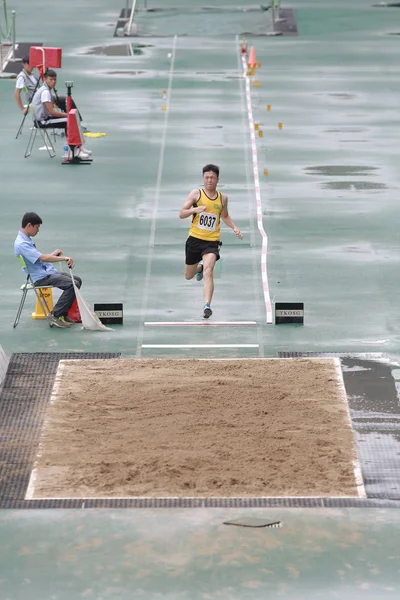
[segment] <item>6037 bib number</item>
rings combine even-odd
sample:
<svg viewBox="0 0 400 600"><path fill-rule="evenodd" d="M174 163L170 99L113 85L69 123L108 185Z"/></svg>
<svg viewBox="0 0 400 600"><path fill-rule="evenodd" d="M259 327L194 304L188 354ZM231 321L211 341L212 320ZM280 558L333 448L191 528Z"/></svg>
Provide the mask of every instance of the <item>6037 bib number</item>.
<svg viewBox="0 0 400 600"><path fill-rule="evenodd" d="M209 231L215 231L217 220L217 215L215 215L210 213L202 212L204 213L200 213L198 223L198 228Z"/></svg>

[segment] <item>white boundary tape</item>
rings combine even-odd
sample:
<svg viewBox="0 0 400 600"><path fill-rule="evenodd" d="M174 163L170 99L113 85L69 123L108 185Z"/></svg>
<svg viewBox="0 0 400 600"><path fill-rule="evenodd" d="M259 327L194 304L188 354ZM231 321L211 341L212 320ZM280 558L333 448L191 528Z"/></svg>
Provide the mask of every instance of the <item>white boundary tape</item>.
<svg viewBox="0 0 400 600"><path fill-rule="evenodd" d="M144 322L144 326L207 326L253 326L257 325L257 321L209 321L203 320L201 321L166 321Z"/></svg>
<svg viewBox="0 0 400 600"><path fill-rule="evenodd" d="M143 344L141 348L148 349L165 349L198 348L206 349L217 348L258 348L260 344Z"/></svg>
<svg viewBox="0 0 400 600"><path fill-rule="evenodd" d="M257 150L251 99L250 84L250 80L247 74L247 67L246 56L242 54L242 65L244 70L243 75L245 81L247 109L250 133L254 180L256 197L257 219L257 223L259 231L262 237L261 264L261 271L264 299L266 311L266 320L267 324L273 324L272 310L272 306L270 298L267 270L267 254L268 238L263 226L262 213L262 209L259 176Z"/></svg>

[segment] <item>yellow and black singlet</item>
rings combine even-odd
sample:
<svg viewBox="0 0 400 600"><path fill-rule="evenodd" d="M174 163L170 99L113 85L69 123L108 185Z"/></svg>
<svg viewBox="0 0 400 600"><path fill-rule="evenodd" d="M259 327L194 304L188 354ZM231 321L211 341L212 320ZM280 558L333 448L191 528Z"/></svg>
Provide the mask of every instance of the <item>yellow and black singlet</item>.
<svg viewBox="0 0 400 600"><path fill-rule="evenodd" d="M189 231L189 236L208 241L218 241L220 238L220 219L222 208L222 194L217 191L217 196L214 200L209 198L203 189L199 189L200 195L199 199L194 206L206 206L206 210L198 214L193 214L191 227Z"/></svg>

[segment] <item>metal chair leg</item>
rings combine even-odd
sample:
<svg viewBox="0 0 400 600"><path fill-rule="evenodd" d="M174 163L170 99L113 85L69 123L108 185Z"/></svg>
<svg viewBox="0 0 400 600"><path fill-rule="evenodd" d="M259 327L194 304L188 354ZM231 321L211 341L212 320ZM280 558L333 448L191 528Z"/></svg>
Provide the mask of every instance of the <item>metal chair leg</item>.
<svg viewBox="0 0 400 600"><path fill-rule="evenodd" d="M22 120L15 139L18 139L19 135L23 134L22 133L23 128L26 116L24 116Z"/></svg>
<svg viewBox="0 0 400 600"><path fill-rule="evenodd" d="M16 328L19 322L20 318L24 305L26 297L28 290L27 286L29 282L29 277L28 277L24 288L20 304L17 313L13 326L13 328Z"/></svg>
<svg viewBox="0 0 400 600"><path fill-rule="evenodd" d="M48 132L46 128L40 128L39 126L39 130L45 146L47 150L50 157L50 158L54 158L56 155L55 149L52 142Z"/></svg>
<svg viewBox="0 0 400 600"><path fill-rule="evenodd" d="M34 143L36 138L37 132L37 128L33 126L29 139L27 147L25 153L25 158L28 158L31 154Z"/></svg>

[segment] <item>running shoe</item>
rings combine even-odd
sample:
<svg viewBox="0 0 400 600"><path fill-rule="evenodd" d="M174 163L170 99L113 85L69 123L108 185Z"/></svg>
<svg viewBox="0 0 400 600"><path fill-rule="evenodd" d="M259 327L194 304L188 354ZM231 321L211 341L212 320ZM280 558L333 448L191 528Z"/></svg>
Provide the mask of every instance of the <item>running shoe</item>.
<svg viewBox="0 0 400 600"><path fill-rule="evenodd" d="M69 324L61 320L62 319L55 316L52 314L51 313L48 317L49 322L51 327L55 326L59 328L69 328L70 326Z"/></svg>
<svg viewBox="0 0 400 600"><path fill-rule="evenodd" d="M90 155L84 152L80 146L75 152L73 157L83 159L85 160L90 158Z"/></svg>
<svg viewBox="0 0 400 600"><path fill-rule="evenodd" d="M195 277L197 281L201 281L203 278L203 264L200 264L199 267L200 267L195 276Z"/></svg>
<svg viewBox="0 0 400 600"><path fill-rule="evenodd" d="M209 317L213 314L212 313L211 307L209 303L207 303L204 305L203 314L203 318L206 319L211 318Z"/></svg>
<svg viewBox="0 0 400 600"><path fill-rule="evenodd" d="M66 323L70 325L75 324L76 322L76 321L68 317L68 315L63 315L65 316L61 316L60 319L61 320Z"/></svg>

